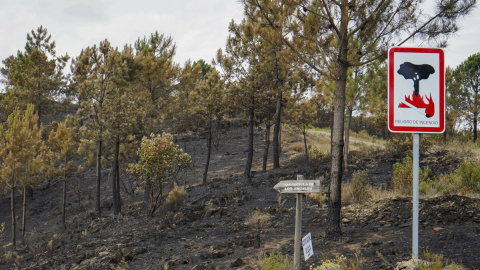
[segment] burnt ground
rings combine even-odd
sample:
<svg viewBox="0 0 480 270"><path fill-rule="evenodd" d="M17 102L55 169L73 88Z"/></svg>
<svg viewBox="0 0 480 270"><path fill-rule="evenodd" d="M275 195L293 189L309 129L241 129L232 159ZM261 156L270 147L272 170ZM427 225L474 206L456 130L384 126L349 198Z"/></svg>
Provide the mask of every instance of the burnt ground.
<svg viewBox="0 0 480 270"><path fill-rule="evenodd" d="M101 217L96 217L93 210L94 172L89 172L85 177L69 180L69 186L66 229L61 229L61 183L56 179L35 189L33 197L28 200L26 246L19 246L9 261L5 255L10 251L10 201L8 195L0 199L0 223L5 222L6 230L0 236L0 269L245 269L258 269L258 258L262 254L277 250L293 256L295 204L295 195L279 195L272 187L281 180L296 179L296 174L304 174L307 179L322 178L328 171L329 164L314 164L284 148L282 168L261 173L261 131L256 132L255 173L251 180L242 176L246 153L243 148L247 138L245 129L236 128L224 133L213 154L209 182L201 186L205 139L194 135L178 137L177 143L194 157L194 166L178 183L187 185L187 197L182 205L172 209L160 209L152 219L146 216L146 205L142 202L143 194L138 190L132 195L122 194L123 204L122 215L113 216L110 192L109 172L105 171L105 180L102 187L103 213ZM408 260L411 256L411 197L396 197L357 205L344 206L342 212L342 237L329 241L325 236L327 204L318 203L308 198L304 199L303 224L303 235L311 231L315 256L303 263L303 270L312 264L319 265L324 258L331 259L341 254L349 258L359 257L363 262L364 269L392 269L397 262ZM420 200L420 250L442 255L449 260L459 262L469 269L480 269L480 199L453 195ZM393 156L380 149L351 153L351 163L344 179L348 182L353 171L366 170L369 184L389 188L394 164L401 161L402 156ZM456 168L461 161L458 157L439 148L421 156L421 166L428 166L437 174L446 173ZM263 217L261 222L252 222L252 212ZM17 197L17 215L20 222L20 197ZM125 186L129 186L125 177Z"/></svg>

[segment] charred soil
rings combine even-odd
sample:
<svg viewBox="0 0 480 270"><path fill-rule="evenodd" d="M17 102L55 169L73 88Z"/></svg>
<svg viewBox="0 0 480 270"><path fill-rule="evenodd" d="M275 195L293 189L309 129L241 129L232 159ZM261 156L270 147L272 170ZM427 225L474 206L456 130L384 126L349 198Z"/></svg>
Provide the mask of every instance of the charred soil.
<svg viewBox="0 0 480 270"><path fill-rule="evenodd" d="M181 205L160 209L152 218L148 217L142 191L136 188L132 194L122 193L123 207L121 215L113 216L109 182L109 171L104 172L105 179L102 188L102 217L95 216L93 200L95 178L93 171L80 178L70 179L68 183L67 227L63 229L61 223L61 181L53 180L35 189L34 194L27 202L27 226L25 238L26 245L13 250L10 244L11 225L9 196L4 196L0 203L0 223L5 222L7 228L0 236L0 269L254 269L258 269L258 259L260 255L276 250L293 256L295 209L295 195L279 195L272 187L281 180L296 179L296 175L303 174L306 179L324 179L322 185L325 192L329 163L316 164L308 161L300 154L284 149L281 168L261 173L262 132L256 132L255 172L250 180L242 175L246 156L247 131L241 128L232 128L222 134L214 150L208 184L200 185L206 146L204 138L192 135L177 136L177 144L194 157L194 163L178 184L186 186L187 197ZM303 263L303 270L339 255L362 260L365 269L392 269L396 262L408 260L411 256L411 197L395 197L359 204L345 205L342 210L342 236L335 240L327 240L325 233L327 210L325 203L318 203L308 198L304 200L303 219L303 234L312 233L315 256ZM480 269L480 199L454 195L420 199L420 248L460 263L470 269ZM343 181L349 181L353 171L366 170L369 184L389 188L395 162L400 162L402 157L389 155L382 150L351 153L351 163ZM440 174L454 170L461 161L443 149L422 155L421 165L430 167L434 173ZM124 177L124 188L128 187L128 179ZM21 213L19 196L17 212Z"/></svg>

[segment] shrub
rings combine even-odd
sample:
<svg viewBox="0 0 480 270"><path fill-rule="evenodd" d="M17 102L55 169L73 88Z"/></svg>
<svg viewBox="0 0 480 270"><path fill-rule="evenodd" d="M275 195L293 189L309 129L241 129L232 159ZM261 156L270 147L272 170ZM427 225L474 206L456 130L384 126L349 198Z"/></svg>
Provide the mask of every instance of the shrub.
<svg viewBox="0 0 480 270"><path fill-rule="evenodd" d="M462 187L465 187L472 190L472 191L479 192L480 190L480 183L479 185L480 177L480 166L471 162L464 161L459 167L456 171L456 174L459 176Z"/></svg>
<svg viewBox="0 0 480 270"><path fill-rule="evenodd" d="M341 255L332 260L327 259L322 261L322 264L318 266L313 266L315 265L310 266L310 270L337 270L346 269L347 265L347 259L343 255Z"/></svg>
<svg viewBox="0 0 480 270"><path fill-rule="evenodd" d="M309 147L309 158L314 161L317 162L323 162L328 156L328 154L323 152L319 149L316 147Z"/></svg>
<svg viewBox="0 0 480 270"><path fill-rule="evenodd" d="M413 162L411 157L408 156L404 158L402 163L394 163L393 181L392 179L393 190L398 193L404 195L412 195L413 173ZM434 177L432 176L433 172L428 166L423 170L419 168L419 180L420 186L423 186L425 193L430 183Z"/></svg>
<svg viewBox="0 0 480 270"><path fill-rule="evenodd" d="M322 204L327 200L326 195L327 194L323 193L319 192L320 193L310 193L308 196L309 198L313 200L318 204Z"/></svg>
<svg viewBox="0 0 480 270"><path fill-rule="evenodd" d="M154 213L165 201L165 197L168 193L164 183L174 183L177 175L179 171L187 167L191 162L191 157L176 145L174 144L172 135L164 132L161 136L152 134L150 137L144 137L138 150L139 162L128 165L127 173L136 177L144 188L149 202L148 215L152 218Z"/></svg>
<svg viewBox="0 0 480 270"><path fill-rule="evenodd" d="M11 262L13 258L13 254L12 251L8 251L5 255L5 259L7 263L10 263Z"/></svg>
<svg viewBox="0 0 480 270"><path fill-rule="evenodd" d="M362 203L373 197L372 187L367 184L367 175L365 171L355 172L350 183L347 183L342 186L343 193L341 198L344 199L343 203Z"/></svg>
<svg viewBox="0 0 480 270"><path fill-rule="evenodd" d="M287 255L283 255L283 254L277 251L273 251L267 256L263 258L260 264L260 269L263 270L288 270L293 269L292 261L293 261L291 257Z"/></svg>
<svg viewBox="0 0 480 270"><path fill-rule="evenodd" d="M464 270L465 268L461 265L457 264L454 262L449 263L448 259L444 259L443 255L442 254L438 255L430 253L427 249L424 253L424 259L428 262L426 263L420 264L419 266L414 269L419 270L440 270L444 269L455 270Z"/></svg>
<svg viewBox="0 0 480 270"><path fill-rule="evenodd" d="M262 226L266 225L270 220L272 217L270 214L264 213L258 210L254 211L253 212L247 220L246 219L245 225L250 226L257 226L258 222Z"/></svg>
<svg viewBox="0 0 480 270"><path fill-rule="evenodd" d="M404 195L412 195L413 170L413 166L412 159L408 156L404 158L403 163L396 163L393 165L394 169L393 176L393 181L392 183L394 191Z"/></svg>
<svg viewBox="0 0 480 270"><path fill-rule="evenodd" d="M173 188L168 194L165 202L167 206L177 206L181 204L184 200L186 196L186 192L184 187L179 187L175 182Z"/></svg>

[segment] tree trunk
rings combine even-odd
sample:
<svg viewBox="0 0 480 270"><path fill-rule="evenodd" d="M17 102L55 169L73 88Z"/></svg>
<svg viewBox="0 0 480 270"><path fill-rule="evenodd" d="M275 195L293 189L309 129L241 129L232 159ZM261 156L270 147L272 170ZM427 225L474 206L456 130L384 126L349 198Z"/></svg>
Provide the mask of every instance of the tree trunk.
<svg viewBox="0 0 480 270"><path fill-rule="evenodd" d="M15 250L16 246L16 222L15 203L15 189L14 180L12 185L11 192L11 202L12 228L12 241L13 247Z"/></svg>
<svg viewBox="0 0 480 270"><path fill-rule="evenodd" d="M244 175L250 178L251 176L251 170L253 161L254 145L254 121L255 111L253 105L254 105L253 98L252 99L252 105L249 110L249 126L248 145L247 156L247 160L245 168Z"/></svg>
<svg viewBox="0 0 480 270"><path fill-rule="evenodd" d="M21 243L23 247L25 244L25 237L26 219L26 201L27 191L27 187L26 184L23 188L23 196L22 215L22 219L21 238Z"/></svg>
<svg viewBox="0 0 480 270"><path fill-rule="evenodd" d="M262 171L265 172L266 172L268 159L268 154L270 142L270 133L271 125L270 121L267 120L265 124L266 128L265 133L265 145L263 159L263 164Z"/></svg>
<svg viewBox="0 0 480 270"><path fill-rule="evenodd" d="M212 140L212 121L209 121L208 135L207 142L207 158L205 168L203 175L202 185L207 183L207 176L209 168L209 164L211 156Z"/></svg>
<svg viewBox="0 0 480 270"><path fill-rule="evenodd" d="M347 56L348 52L348 40L342 37L347 37L348 17L348 5L345 0L341 8L341 21L339 37L340 42L339 45L337 68L337 75L334 96L334 113L331 148L331 166L330 193L328 207L328 212L326 234L328 238L336 238L341 235L340 221L341 203L341 183L343 171L344 124L345 102L345 93L347 76L348 64Z"/></svg>
<svg viewBox="0 0 480 270"><path fill-rule="evenodd" d="M121 213L122 206L122 202L120 194L121 189L120 188L120 172L119 167L120 165L118 160L118 163L116 167L116 183L117 191L116 196L117 194L118 209L118 213ZM119 145L118 148L119 150Z"/></svg>
<svg viewBox="0 0 480 270"><path fill-rule="evenodd" d="M101 165L102 145L102 136L100 135L98 139L97 146L96 175L96 192L95 203L95 207L97 214L98 217L102 216L101 215L101 200L100 196L101 178Z"/></svg>
<svg viewBox="0 0 480 270"><path fill-rule="evenodd" d="M118 176L119 158L119 144L120 146L119 138L117 137L115 142L114 163L112 170L112 191L113 207L114 215L118 215L121 211L119 199L119 186L117 180Z"/></svg>
<svg viewBox="0 0 480 270"><path fill-rule="evenodd" d="M478 117L477 113L474 113L473 118L473 142L475 143L477 139L477 127Z"/></svg>
<svg viewBox="0 0 480 270"><path fill-rule="evenodd" d="M306 158L309 159L308 150L307 144L306 133L306 127L307 126L303 125L303 133L302 131L303 135L304 147Z"/></svg>
<svg viewBox="0 0 480 270"><path fill-rule="evenodd" d="M276 169L280 168L280 140L279 142L280 136L281 112L282 106L282 91L278 89L276 104L276 110L274 122L273 144L273 168Z"/></svg>
<svg viewBox="0 0 480 270"><path fill-rule="evenodd" d="M352 108L348 107L347 110L347 123L345 131L345 139L344 158L344 167L345 171L348 171L348 161L349 137L349 133L351 122L352 115L353 111Z"/></svg>
<svg viewBox="0 0 480 270"><path fill-rule="evenodd" d="M66 226L66 187L67 189L66 182L67 181L66 174L66 170L64 170L63 181L63 186L62 203L62 221L63 227L65 230ZM63 164L67 164L67 158L65 158L65 163Z"/></svg>

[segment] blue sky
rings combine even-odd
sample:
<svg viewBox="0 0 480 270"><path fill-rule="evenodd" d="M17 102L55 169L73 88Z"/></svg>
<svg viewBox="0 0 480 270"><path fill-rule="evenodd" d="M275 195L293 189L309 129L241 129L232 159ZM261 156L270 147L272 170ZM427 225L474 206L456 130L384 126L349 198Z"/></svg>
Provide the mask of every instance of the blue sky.
<svg viewBox="0 0 480 270"><path fill-rule="evenodd" d="M126 44L133 44L136 39L157 31L167 35L171 35L177 46L177 54L174 60L182 65L188 59L194 60L203 59L209 62L214 58L217 50L225 47L225 42L228 35L228 24L233 19L238 22L243 16L243 9L238 0L85 0L0 0L1 5L0 14L0 31L2 39L0 43L0 59L4 59L24 48L27 33L41 25L47 28L57 46L57 54L63 54L68 53L72 57L78 56L82 48L94 45L107 38L113 46L122 48ZM445 51L446 65L455 67L470 55L480 51L480 10L476 9L469 17L460 21L461 30L448 41L450 45Z"/></svg>

